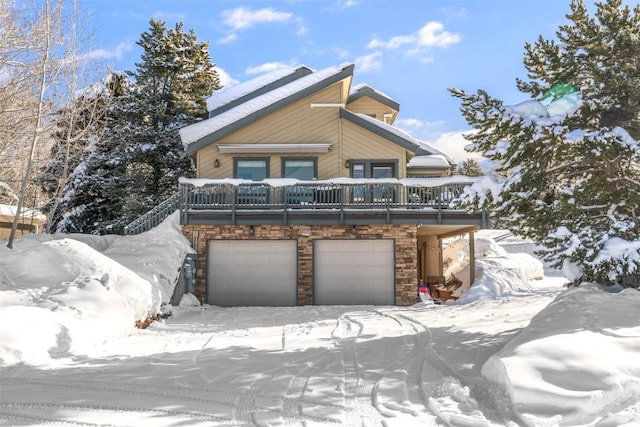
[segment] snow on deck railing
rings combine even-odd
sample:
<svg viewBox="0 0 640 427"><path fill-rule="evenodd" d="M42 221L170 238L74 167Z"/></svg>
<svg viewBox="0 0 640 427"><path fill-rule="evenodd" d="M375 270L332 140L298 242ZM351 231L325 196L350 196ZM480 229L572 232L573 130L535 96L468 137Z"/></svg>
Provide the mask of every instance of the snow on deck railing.
<svg viewBox="0 0 640 427"><path fill-rule="evenodd" d="M295 179L268 179L261 181L254 181L239 179L180 179L181 197L181 206L183 210L225 210L261 208L270 209L276 208L285 209L306 208L310 209L329 208L420 208L451 209L453 203L464 191L465 187L474 183L477 178L462 176L437 178L373 179L337 178L326 180L303 181Z"/></svg>
<svg viewBox="0 0 640 427"><path fill-rule="evenodd" d="M179 183L191 185L195 187L202 187L208 185L221 185L226 184L235 186L246 185L267 185L273 187L279 187L299 185L308 185L312 186L317 185L336 184L341 185L378 184L382 183L387 184L395 184L412 187L437 187L452 184L459 184L470 185L477 181L480 177L472 177L460 175L454 175L446 177L410 178L399 179L393 178L351 178L341 177L324 180L313 180L309 181L290 178L273 178L257 181L235 178L212 179L200 178L179 178Z"/></svg>

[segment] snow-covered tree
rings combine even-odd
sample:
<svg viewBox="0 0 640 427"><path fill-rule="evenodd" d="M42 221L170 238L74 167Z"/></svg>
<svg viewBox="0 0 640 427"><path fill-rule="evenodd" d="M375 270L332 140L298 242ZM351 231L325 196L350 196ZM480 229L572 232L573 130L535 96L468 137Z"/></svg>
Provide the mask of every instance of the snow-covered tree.
<svg viewBox="0 0 640 427"><path fill-rule="evenodd" d="M461 113L477 132L467 135L472 151L481 153L495 165L495 171L505 179L495 180L490 176L480 181L466 193L467 206L487 208L502 223L548 248L542 255L557 266L564 266L576 284L585 281L636 286L640 270L640 70L640 6L623 6L621 0L608 0L596 4L595 16L590 16L582 0L572 0L567 24L560 26L553 41L539 37L537 42L525 44L524 62L529 81L517 79L517 88L531 99L509 107L483 90L470 94L451 88L451 94L461 99Z"/></svg>
<svg viewBox="0 0 640 427"><path fill-rule="evenodd" d="M215 90L220 88L219 77L209 54L207 42L198 42L194 31L184 32L182 22L167 30L165 22L151 19L149 31L142 34L138 44L143 48L142 61L136 64L136 70L127 74L135 80L131 91L120 105L122 117L126 117L127 128L116 131L126 131L128 142L127 149L128 153L129 197L127 208L133 219L170 196L177 191L177 184L179 176L192 176L194 171L190 159L186 156L178 132L179 128L206 117L206 99Z"/></svg>
<svg viewBox="0 0 640 427"><path fill-rule="evenodd" d="M93 177L85 175L92 170L87 168L86 161L95 154L96 146L102 139L108 123L114 116L108 114L113 100L117 99L118 93L113 83L123 80L126 76L109 73L104 83L97 83L86 89L83 94L75 97L69 104L57 111L53 118L55 124L51 136L52 141L50 159L41 169L36 180L49 198L40 209L47 214L47 231L52 232L58 230L60 223L70 210L85 204L87 198L78 191L83 184L80 180L89 180ZM76 227L72 230L61 229L58 231L69 231L80 232L93 231L93 227ZM90 219L87 224L93 224ZM66 223L70 224L67 218Z"/></svg>
<svg viewBox="0 0 640 427"><path fill-rule="evenodd" d="M150 31L143 33L138 43L143 49L141 62L136 64L136 69L109 81L110 97L103 135L89 144L71 174L60 205L61 218L57 226L58 231L94 233L122 233L124 226L177 191L179 177L193 175L192 163L185 153L178 134L179 128L206 117L206 98L220 87L218 75L208 51L208 42L198 42L193 31L184 33L181 22L168 31L163 21L150 20Z"/></svg>
<svg viewBox="0 0 640 427"><path fill-rule="evenodd" d="M456 174L468 176L475 177L483 176L484 174L480 165L476 160L470 158L463 161L460 165L456 167L455 172Z"/></svg>

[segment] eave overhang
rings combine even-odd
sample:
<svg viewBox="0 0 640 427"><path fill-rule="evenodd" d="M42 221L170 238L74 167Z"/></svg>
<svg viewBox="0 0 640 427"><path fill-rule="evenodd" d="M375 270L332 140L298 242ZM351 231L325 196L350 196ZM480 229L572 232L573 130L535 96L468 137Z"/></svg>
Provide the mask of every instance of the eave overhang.
<svg viewBox="0 0 640 427"><path fill-rule="evenodd" d="M220 153L234 154L247 153L327 153L331 148L331 144L327 143L306 143L302 144L219 144L217 147Z"/></svg>
<svg viewBox="0 0 640 427"><path fill-rule="evenodd" d="M381 94L368 86L364 86L357 91L350 94L347 104L350 104L364 97L368 97L388 107L397 112L401 109L399 103Z"/></svg>
<svg viewBox="0 0 640 427"><path fill-rule="evenodd" d="M332 85L352 76L354 68L354 64L349 64L336 73L299 91L280 99L265 107L251 113L187 145L184 152L190 155L218 140L252 124L264 117L279 110L288 106ZM215 117L207 120L215 120Z"/></svg>
<svg viewBox="0 0 640 427"><path fill-rule="evenodd" d="M353 123L373 133L398 145L409 151L418 155L429 155L433 153L427 151L416 142L403 138L397 134L389 131L374 123L361 117L356 114L344 109L340 109L340 117Z"/></svg>

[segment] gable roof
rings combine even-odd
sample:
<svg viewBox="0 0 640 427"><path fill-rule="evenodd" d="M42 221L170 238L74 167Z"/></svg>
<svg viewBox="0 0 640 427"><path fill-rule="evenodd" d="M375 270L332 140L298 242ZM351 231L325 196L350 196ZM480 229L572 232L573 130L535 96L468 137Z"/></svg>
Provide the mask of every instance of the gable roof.
<svg viewBox="0 0 640 427"><path fill-rule="evenodd" d="M341 117L367 130L401 146L406 149L418 155L443 155L451 165L455 164L451 158L444 153L432 146L414 138L405 132L395 127L361 113L354 113L341 108L340 113Z"/></svg>
<svg viewBox="0 0 640 427"><path fill-rule="evenodd" d="M363 97L369 97L394 110L399 111L400 107L399 103L387 95L375 89L364 83L362 83L353 87L350 93L349 98L347 104L352 103Z"/></svg>
<svg viewBox="0 0 640 427"><path fill-rule="evenodd" d="M343 64L336 67L330 67L302 76L265 93L255 96L249 95L246 102L241 103L210 118L179 129L181 139L187 153L191 154L215 141L240 129L262 118L271 113L281 109L314 93L353 75L354 64Z"/></svg>
<svg viewBox="0 0 640 427"><path fill-rule="evenodd" d="M451 166L450 162L448 161L446 157L440 154L435 154L431 155L421 155L412 157L409 162L409 167L414 168L447 168Z"/></svg>
<svg viewBox="0 0 640 427"><path fill-rule="evenodd" d="M216 92L206 100L207 108L210 118L258 96L262 95L289 83L313 72L313 70L305 66L301 66L297 68L288 67L279 69L223 90Z"/></svg>

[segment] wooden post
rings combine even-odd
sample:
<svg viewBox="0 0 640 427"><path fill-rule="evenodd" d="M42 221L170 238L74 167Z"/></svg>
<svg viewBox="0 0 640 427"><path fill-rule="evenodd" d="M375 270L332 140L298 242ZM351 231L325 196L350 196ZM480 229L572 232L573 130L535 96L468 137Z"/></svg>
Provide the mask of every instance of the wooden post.
<svg viewBox="0 0 640 427"><path fill-rule="evenodd" d="M474 283L475 279L475 248L474 233L472 230L469 234L469 254L470 258L469 265L470 283L469 284L470 286Z"/></svg>
<svg viewBox="0 0 640 427"><path fill-rule="evenodd" d="M438 244L439 264L439 276L444 276L443 265L443 252L442 239L438 238Z"/></svg>

